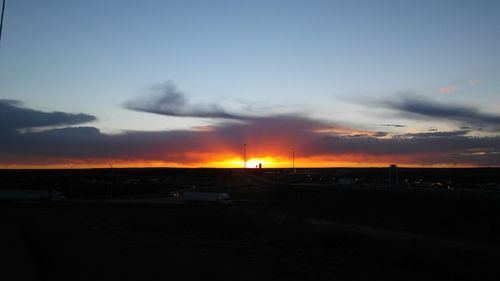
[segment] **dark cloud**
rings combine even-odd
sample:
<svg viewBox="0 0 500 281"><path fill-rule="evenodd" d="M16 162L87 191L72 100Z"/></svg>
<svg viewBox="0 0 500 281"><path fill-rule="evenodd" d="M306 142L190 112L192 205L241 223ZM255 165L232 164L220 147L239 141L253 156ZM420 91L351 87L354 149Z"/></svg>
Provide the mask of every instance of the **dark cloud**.
<svg viewBox="0 0 500 281"><path fill-rule="evenodd" d="M447 120L456 122L464 126L481 127L486 130L493 131L500 131L500 115L490 114L482 112L478 109L470 106L448 105L413 96L407 95L406 96L402 96L398 99L386 101L382 103L384 105L400 112L405 116L413 118L436 119Z"/></svg>
<svg viewBox="0 0 500 281"><path fill-rule="evenodd" d="M44 112L23 107L21 101L0 99L0 131L10 130L36 128L43 127L48 127L70 125L79 124L89 122L96 120L96 117L91 115L81 113L79 114L66 113L57 111L53 112Z"/></svg>
<svg viewBox="0 0 500 281"><path fill-rule="evenodd" d="M136 111L152 113L161 115L187 117L212 118L235 119L240 120L247 119L247 117L226 112L219 104L210 104L206 105L198 104L191 104L183 92L179 91L176 86L172 81L166 81L168 82L156 86L151 89L152 93L148 96L138 98L129 101L124 104L125 108Z"/></svg>
<svg viewBox="0 0 500 281"><path fill-rule="evenodd" d="M406 125L396 124L380 124L380 126L390 127L394 127L399 128L407 127Z"/></svg>
<svg viewBox="0 0 500 281"><path fill-rule="evenodd" d="M404 137L409 137L426 138L445 137L462 136L466 135L472 131L468 130L457 130L455 131L450 131L442 132L436 131L417 133L407 133L400 136Z"/></svg>
<svg viewBox="0 0 500 281"><path fill-rule="evenodd" d="M363 134L358 134L346 135L341 136L343 137L356 138L360 138L369 137L369 135L365 133L361 133Z"/></svg>
<svg viewBox="0 0 500 281"><path fill-rule="evenodd" d="M374 132L369 134L367 133L351 134L345 135L341 135L341 137L356 138L380 137L384 137L388 135L388 133L386 132Z"/></svg>

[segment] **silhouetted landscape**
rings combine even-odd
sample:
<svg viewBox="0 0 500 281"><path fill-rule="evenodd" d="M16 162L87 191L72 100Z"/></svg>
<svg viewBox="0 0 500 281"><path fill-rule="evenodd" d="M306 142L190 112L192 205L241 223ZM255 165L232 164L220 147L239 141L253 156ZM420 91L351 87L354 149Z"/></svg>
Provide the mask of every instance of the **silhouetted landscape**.
<svg viewBox="0 0 500 281"><path fill-rule="evenodd" d="M0 0L0 281L77 281L238 280L438 281L500 281L500 0L343 1L339 0L70 0Z"/></svg>
<svg viewBox="0 0 500 281"><path fill-rule="evenodd" d="M398 168L398 182L391 185L388 168L344 169L168 169L1 170L2 190L55 189L68 197L66 201L48 202L28 200L2 203L3 237L11 239L2 254L7 271L15 272L26 280L156 280L167 278L178 280L477 280L496 280L499 272L496 264L500 257L500 207L500 171L495 168L461 169L426 169ZM232 206L208 202L189 203L176 196L186 191L223 192L231 196Z"/></svg>

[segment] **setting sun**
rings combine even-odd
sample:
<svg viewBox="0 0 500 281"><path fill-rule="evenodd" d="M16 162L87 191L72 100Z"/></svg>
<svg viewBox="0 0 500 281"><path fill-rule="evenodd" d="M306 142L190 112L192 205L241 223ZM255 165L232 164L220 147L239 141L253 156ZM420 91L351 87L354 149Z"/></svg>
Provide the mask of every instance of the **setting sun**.
<svg viewBox="0 0 500 281"><path fill-rule="evenodd" d="M252 158L248 160L247 159L246 168L259 168L260 163L262 168L269 168L286 167L290 166L290 161L286 160L287 159L282 159L270 157L263 157L259 158Z"/></svg>
<svg viewBox="0 0 500 281"><path fill-rule="evenodd" d="M261 159L250 159L252 160L248 160L246 164L246 168L259 168L259 165L261 165L261 167L265 167L270 164L272 164L272 162L268 162Z"/></svg>

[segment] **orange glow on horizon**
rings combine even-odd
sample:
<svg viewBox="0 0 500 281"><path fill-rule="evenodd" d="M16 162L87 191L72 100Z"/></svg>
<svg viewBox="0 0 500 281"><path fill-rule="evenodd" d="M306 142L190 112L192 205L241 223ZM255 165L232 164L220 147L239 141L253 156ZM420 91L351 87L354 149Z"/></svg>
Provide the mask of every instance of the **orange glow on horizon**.
<svg viewBox="0 0 500 281"><path fill-rule="evenodd" d="M203 155L203 161L196 161L188 163L181 163L162 161L148 161L142 160L135 161L105 160L85 161L69 161L65 163L29 164L24 165L14 164L0 165L0 169L72 169L113 168L165 168L169 167L174 168L243 168L244 164L243 158L236 156L228 155L223 158L212 158L213 155ZM440 168L466 168L481 167L476 165L448 163L434 164L427 164L415 163L412 158L408 156L402 157L379 157L364 155L324 155L320 156L295 158L295 168L333 168L350 167L354 168L381 167L386 167L394 163L401 167L416 168L421 167ZM283 157L263 156L258 157L252 157L247 160L246 168L257 168L260 162L263 168L292 168L292 159Z"/></svg>

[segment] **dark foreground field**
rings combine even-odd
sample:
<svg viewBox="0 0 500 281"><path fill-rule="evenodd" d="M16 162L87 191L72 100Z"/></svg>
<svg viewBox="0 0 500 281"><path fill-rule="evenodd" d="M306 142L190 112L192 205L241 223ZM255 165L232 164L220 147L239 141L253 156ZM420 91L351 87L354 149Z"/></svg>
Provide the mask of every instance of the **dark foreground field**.
<svg viewBox="0 0 500 281"><path fill-rule="evenodd" d="M77 175L57 180L56 172L46 171L14 174L4 171L4 179L14 188L20 188L29 183L54 183L64 187L63 183L68 181L76 198L65 202L13 202L0 205L1 280L381 280L500 280L500 269L497 265L500 260L500 206L497 193L480 190L437 190L407 187L396 189L365 186L341 186L329 183L290 181L286 175L268 174L256 171L200 170L115 171L111 176L101 171L76 171ZM229 192L235 201L232 207L201 204L187 204L171 199L157 199L179 189L192 189L195 184L197 190ZM114 198L107 197L110 187L114 188ZM449 172L462 176L463 170ZM477 178L486 172L474 171ZM325 176L317 174L318 181Z"/></svg>
<svg viewBox="0 0 500 281"><path fill-rule="evenodd" d="M353 280L411 280L432 279L436 277L419 271L413 265L410 252L403 260L387 262L367 257L358 252L362 242L364 247L370 242L360 237L345 236L330 230L316 229L286 220L272 219L256 215L249 215L213 206L187 206L183 205L157 206L116 204L112 205L91 204L87 205L39 205L3 208L4 220L8 219L17 227L29 257L27 265L17 265L17 271L31 270L33 275L42 280L237 280L306 280L310 279Z"/></svg>
<svg viewBox="0 0 500 281"><path fill-rule="evenodd" d="M17 236L3 252L3 275L13 274L22 279L4 279L9 280L470 280L493 279L499 254L485 249L450 249L444 247L430 248L426 241L420 242L404 236L396 237L340 230L333 227L310 224L297 220L247 212L225 207L215 206L175 204L164 205L146 204L93 203L37 204L27 204L2 206L1 222L4 229ZM16 252L6 257L9 247ZM485 266L492 267L488 273L484 271ZM471 261L481 264L463 264ZM440 263L441 258L450 259Z"/></svg>

